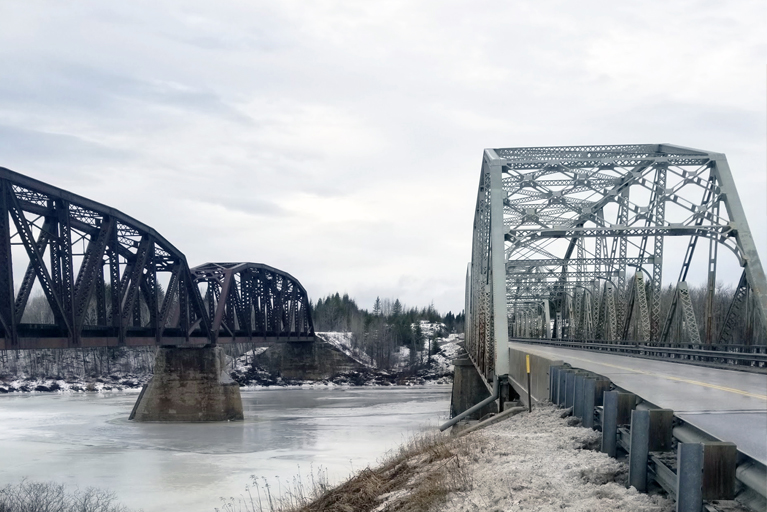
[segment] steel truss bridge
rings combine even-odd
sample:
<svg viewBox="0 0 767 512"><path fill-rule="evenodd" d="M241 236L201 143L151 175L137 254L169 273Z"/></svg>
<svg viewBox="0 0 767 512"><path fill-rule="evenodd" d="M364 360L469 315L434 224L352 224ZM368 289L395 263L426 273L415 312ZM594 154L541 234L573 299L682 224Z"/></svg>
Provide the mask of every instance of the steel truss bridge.
<svg viewBox="0 0 767 512"><path fill-rule="evenodd" d="M663 357L731 362L763 369L767 362L765 333L767 313L767 282L725 155L665 144L643 145L490 149L484 151L474 221L472 259L467 274L466 299L467 325L466 349L487 381L507 372L509 339L566 343L583 348L606 348ZM729 258L730 268L743 269L730 295L717 288L717 267ZM706 282L703 304L695 311L688 279L694 274ZM663 286L673 278L672 290Z"/></svg>
<svg viewBox="0 0 767 512"><path fill-rule="evenodd" d="M25 349L157 345L182 347L242 342L266 344L287 341L314 342L314 331L307 294L300 282L287 273L265 265L250 263L209 263L190 269L185 255L152 228L112 208L0 167L0 349ZM31 311L36 289L43 293L46 322L40 322ZM14 282L14 269L25 269L20 282Z"/></svg>

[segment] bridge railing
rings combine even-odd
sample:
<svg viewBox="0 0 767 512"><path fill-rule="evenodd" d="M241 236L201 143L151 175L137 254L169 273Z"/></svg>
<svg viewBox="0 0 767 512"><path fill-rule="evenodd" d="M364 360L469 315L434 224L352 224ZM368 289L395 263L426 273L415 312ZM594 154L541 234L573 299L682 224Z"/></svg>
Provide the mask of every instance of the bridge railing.
<svg viewBox="0 0 767 512"><path fill-rule="evenodd" d="M713 346L707 347L698 345L663 343L650 343L630 341L576 340L547 340L523 338L510 338L515 342L562 347L583 350L602 351L639 357L710 366L735 368L740 370L767 373L767 346L741 345Z"/></svg>

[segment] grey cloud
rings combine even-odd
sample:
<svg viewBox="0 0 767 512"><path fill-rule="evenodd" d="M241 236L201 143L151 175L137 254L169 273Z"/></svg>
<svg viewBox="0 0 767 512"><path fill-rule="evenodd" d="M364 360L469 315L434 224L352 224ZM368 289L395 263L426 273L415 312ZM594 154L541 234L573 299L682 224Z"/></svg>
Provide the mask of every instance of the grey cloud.
<svg viewBox="0 0 767 512"><path fill-rule="evenodd" d="M53 162L63 165L77 164L81 165L96 162L112 161L117 159L125 161L136 157L130 152L112 148L82 138L74 135L53 133L10 126L0 124L0 161L8 161Z"/></svg>

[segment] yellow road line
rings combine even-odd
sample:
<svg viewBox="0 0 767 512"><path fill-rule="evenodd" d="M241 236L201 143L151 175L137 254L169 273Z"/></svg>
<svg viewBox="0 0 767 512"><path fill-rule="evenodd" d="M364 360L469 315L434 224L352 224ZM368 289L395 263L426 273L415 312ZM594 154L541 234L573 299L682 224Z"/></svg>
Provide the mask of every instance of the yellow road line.
<svg viewBox="0 0 767 512"><path fill-rule="evenodd" d="M582 361L628 371L635 373L667 379L719 390L767 401L767 395L763 395L751 393L741 390L698 381L681 378L668 375L645 371L627 367L600 362L574 356L568 356L569 358Z"/></svg>

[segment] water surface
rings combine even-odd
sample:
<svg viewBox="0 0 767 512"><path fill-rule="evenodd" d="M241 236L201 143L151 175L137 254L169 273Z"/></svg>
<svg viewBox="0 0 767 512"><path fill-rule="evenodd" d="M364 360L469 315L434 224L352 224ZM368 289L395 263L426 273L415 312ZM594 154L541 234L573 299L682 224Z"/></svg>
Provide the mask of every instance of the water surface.
<svg viewBox="0 0 767 512"><path fill-rule="evenodd" d="M126 420L138 394L40 394L8 395L0 397L0 485L17 482L23 477L38 481L54 481L80 487L97 486L115 491L123 504L149 512L175 510L212 512L221 502L220 498L241 495L250 476L265 477L272 488L285 485L300 471L305 482L311 464L327 468L330 478L336 481L349 475L351 471L373 463L388 450L393 449L414 432L435 426L448 415L450 386L396 388L272 389L242 392L245 420L241 422L190 424L137 423Z"/></svg>

